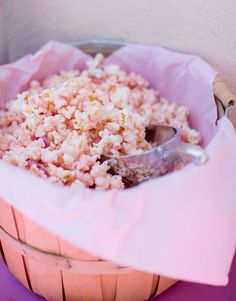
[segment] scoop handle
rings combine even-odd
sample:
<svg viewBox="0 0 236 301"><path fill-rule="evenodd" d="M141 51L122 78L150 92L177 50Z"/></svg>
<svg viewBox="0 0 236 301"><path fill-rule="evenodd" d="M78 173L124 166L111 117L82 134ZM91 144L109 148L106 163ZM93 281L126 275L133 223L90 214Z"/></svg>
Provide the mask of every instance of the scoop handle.
<svg viewBox="0 0 236 301"><path fill-rule="evenodd" d="M163 155L163 159L166 163L170 163L172 164L173 162L186 164L192 162L197 165L200 165L205 163L208 159L207 153L206 152L202 147L198 145L188 144L182 144L175 149L167 152Z"/></svg>

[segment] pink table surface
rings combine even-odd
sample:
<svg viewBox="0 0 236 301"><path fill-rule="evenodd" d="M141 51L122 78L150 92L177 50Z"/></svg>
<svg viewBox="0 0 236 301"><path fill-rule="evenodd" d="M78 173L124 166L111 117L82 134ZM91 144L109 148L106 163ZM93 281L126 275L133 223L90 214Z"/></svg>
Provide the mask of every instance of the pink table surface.
<svg viewBox="0 0 236 301"><path fill-rule="evenodd" d="M179 282L167 291L160 296L152 300L155 301L200 301L236 301L236 255L231 268L229 284L225 287L217 287L183 282ZM45 301L45 299L41 297L35 295L23 287L7 269L0 258L0 301Z"/></svg>

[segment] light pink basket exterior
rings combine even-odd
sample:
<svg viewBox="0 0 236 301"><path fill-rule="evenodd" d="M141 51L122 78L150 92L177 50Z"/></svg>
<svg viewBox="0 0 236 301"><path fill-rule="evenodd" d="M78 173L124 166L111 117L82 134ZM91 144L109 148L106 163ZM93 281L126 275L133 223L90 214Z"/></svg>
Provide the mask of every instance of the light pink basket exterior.
<svg viewBox="0 0 236 301"><path fill-rule="evenodd" d="M102 259L91 255L68 243L36 224L11 206L5 201L0 198L0 229L4 235L0 235L0 250L6 264L9 269L27 288L51 301L93 301L97 300L110 301L142 301L158 295L176 282L176 280L140 271L124 268L124 271L118 269L112 270L111 274L102 272L93 274L87 272L79 273L72 270L74 269L62 268L54 263L53 265L46 261L35 260L19 248L15 248L11 242L11 237L41 251L43 255L59 255L63 259L67 258L87 263L94 263L94 267L101 263ZM125 43L109 43L103 42L98 45L96 41L92 43L85 43L78 45L84 50L91 54L101 51L107 55ZM216 96L221 94L222 90L219 85L215 85L215 92Z"/></svg>
<svg viewBox="0 0 236 301"><path fill-rule="evenodd" d="M174 283L175 280L139 271L132 270L127 268L122 272L112 270L110 274L101 272L101 274L91 274L86 271L82 274L66 268L62 269L54 264L43 261L35 260L20 250L20 248L16 249L9 240L8 234L17 239L31 246L41 250L45 253L56 254L68 258L86 262L92 261L95 267L102 260L97 257L91 255L68 243L39 226L12 207L6 202L0 199L0 225L7 233L1 238L1 251L6 264L11 272L29 289L51 301L77 301L81 300L90 301L100 300L109 301L113 300L118 301L141 301L146 300L161 293Z"/></svg>

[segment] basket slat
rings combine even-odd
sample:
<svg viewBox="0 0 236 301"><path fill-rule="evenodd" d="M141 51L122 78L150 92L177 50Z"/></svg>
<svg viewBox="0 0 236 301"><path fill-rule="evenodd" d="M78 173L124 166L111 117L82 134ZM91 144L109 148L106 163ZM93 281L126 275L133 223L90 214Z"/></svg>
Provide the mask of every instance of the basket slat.
<svg viewBox="0 0 236 301"><path fill-rule="evenodd" d="M118 276L117 287L117 292L115 301L122 301L126 300L131 301L141 301L149 299L150 295L151 295L152 285L153 276L154 275L143 272L135 271L128 274L120 275Z"/></svg>
<svg viewBox="0 0 236 301"><path fill-rule="evenodd" d="M159 283L160 277L159 275L153 275L152 286L150 297L154 297L156 294L158 290Z"/></svg>
<svg viewBox="0 0 236 301"><path fill-rule="evenodd" d="M1 241L2 249L6 263L10 271L16 276L18 280L24 284L27 288L30 288L27 278L24 259L23 258L20 253L14 250L10 247L3 241ZM0 225L10 233L14 238L19 239L12 207L5 202L4 200L0 199Z"/></svg>
<svg viewBox="0 0 236 301"><path fill-rule="evenodd" d="M157 292L155 296L157 296L163 292L168 288L174 284L175 282L176 284L176 280L162 276L160 276L160 278Z"/></svg>
<svg viewBox="0 0 236 301"><path fill-rule="evenodd" d="M5 261L5 265L6 263L3 250L2 248L1 239L0 241L0 257L1 257L0 261L2 259L4 263Z"/></svg>
<svg viewBox="0 0 236 301"><path fill-rule="evenodd" d="M25 237L24 220L24 218L23 216L17 209L13 208L13 212L15 219L15 221L18 233L18 236L21 241L25 241L26 240ZM25 256L23 256L23 258L25 265L25 269L29 285L31 290L32 290L31 284L29 276L28 258Z"/></svg>
<svg viewBox="0 0 236 301"><path fill-rule="evenodd" d="M101 301L103 300L101 284L101 277L96 275L84 275L71 272L63 271L62 274L64 289L66 300L73 301L77 301L81 300L86 301ZM81 260L85 260L98 261L98 257L93 256L66 242L62 240L59 241L61 255L69 258Z"/></svg>
<svg viewBox="0 0 236 301"><path fill-rule="evenodd" d="M27 263L32 290L36 293L45 297L49 301L63 301L62 279L60 270L55 267L43 263L40 263L28 258ZM33 221L24 216L24 224L25 238L25 242L34 247L39 248L48 252L56 253L57 251L59 254L59 249L57 237L33 222Z"/></svg>
<svg viewBox="0 0 236 301"><path fill-rule="evenodd" d="M63 272L63 282L66 300L71 301L81 301L79 300L88 301L103 301L102 296L100 278L99 276L85 275L78 274L71 272Z"/></svg>
<svg viewBox="0 0 236 301"><path fill-rule="evenodd" d="M117 287L117 275L104 275L102 276L101 277L101 283L102 289L103 301L106 301L115 300Z"/></svg>

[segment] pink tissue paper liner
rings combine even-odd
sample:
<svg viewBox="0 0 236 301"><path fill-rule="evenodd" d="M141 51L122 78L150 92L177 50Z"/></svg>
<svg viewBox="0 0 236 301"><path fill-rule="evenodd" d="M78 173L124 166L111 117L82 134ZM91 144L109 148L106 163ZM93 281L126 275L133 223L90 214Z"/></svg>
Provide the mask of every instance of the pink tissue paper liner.
<svg viewBox="0 0 236 301"><path fill-rule="evenodd" d="M177 103L186 105L191 110L191 125L199 130L203 137L203 142L210 160L202 166L189 165L184 169L162 177L148 181L132 189L120 191L96 191L85 189L62 187L52 184L25 171L0 161L0 197L42 226L83 249L116 263L178 279L216 285L227 285L228 275L236 245L236 136L232 125L226 116L215 126L216 108L212 88L212 84L217 72L199 57L172 52L161 47L132 44L122 48L106 59L105 63L117 63L127 70L135 71L144 77L168 99ZM86 61L91 57L71 46L56 42L49 42L34 55L29 55L13 63L0 67L0 106L4 107L5 103L25 88L31 79L41 80L51 74L75 68L83 69Z"/></svg>

